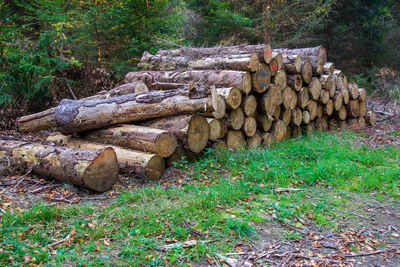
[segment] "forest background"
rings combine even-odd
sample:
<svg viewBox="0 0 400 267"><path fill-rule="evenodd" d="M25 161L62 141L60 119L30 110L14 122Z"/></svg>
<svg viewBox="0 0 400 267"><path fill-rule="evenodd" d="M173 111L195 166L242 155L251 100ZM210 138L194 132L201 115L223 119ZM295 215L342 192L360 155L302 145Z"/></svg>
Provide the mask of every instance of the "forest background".
<svg viewBox="0 0 400 267"><path fill-rule="evenodd" d="M0 0L0 115L9 119L0 126L4 128L12 127L14 118L21 115L40 111L57 104L62 98L83 97L91 95L98 91L112 88L122 82L125 73L136 69L136 65L145 50L154 53L161 48L172 48L182 46L207 46L270 42L273 47L307 47L321 44L328 49L328 60L335 62L336 66L346 72L350 78L373 94L388 98L399 98L400 92L400 4L398 0L196 0L68 0L22 0L16 1Z"/></svg>

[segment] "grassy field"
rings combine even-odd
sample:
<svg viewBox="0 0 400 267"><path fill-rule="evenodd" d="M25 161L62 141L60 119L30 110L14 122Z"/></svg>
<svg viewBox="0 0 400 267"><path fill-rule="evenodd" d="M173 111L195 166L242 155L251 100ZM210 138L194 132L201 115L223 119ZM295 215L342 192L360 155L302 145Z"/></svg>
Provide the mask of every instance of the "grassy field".
<svg viewBox="0 0 400 267"><path fill-rule="evenodd" d="M291 139L267 148L239 151L211 150L194 163L181 163L175 167L180 170L173 178L175 183L150 184L139 189L130 191L124 190L112 201L87 202L74 205L49 205L43 202L35 205L24 211L11 211L1 214L0 227L0 265L31 263L50 265L69 263L76 265L163 265L202 264L216 261L217 255L237 251L238 243L259 244L269 240L295 240L301 238L306 228L313 227L339 233L343 226L343 219L353 211L364 214L357 205L361 201L387 203L398 198L400 194L400 149L391 147L371 149L359 143L357 134L348 132L318 134L314 136ZM178 245L169 250L164 245L188 240L206 241L187 248ZM279 192L283 188L298 188L303 190L286 193ZM48 246L58 240L66 240L59 244ZM383 247L385 243L379 243L376 247Z"/></svg>

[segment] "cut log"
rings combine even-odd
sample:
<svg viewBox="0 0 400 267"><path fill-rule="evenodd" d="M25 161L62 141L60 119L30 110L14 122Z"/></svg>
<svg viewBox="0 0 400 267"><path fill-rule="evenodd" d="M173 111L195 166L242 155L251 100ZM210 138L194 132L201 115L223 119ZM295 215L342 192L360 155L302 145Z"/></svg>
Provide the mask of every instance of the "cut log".
<svg viewBox="0 0 400 267"><path fill-rule="evenodd" d="M268 88L270 84L271 80L271 74L268 66L264 63L260 63L258 68L256 72L251 74L251 81L252 89L254 92L261 93L265 92Z"/></svg>
<svg viewBox="0 0 400 267"><path fill-rule="evenodd" d="M304 124L308 124L310 123L310 119L311 117L309 111L304 110L302 113L302 123Z"/></svg>
<svg viewBox="0 0 400 267"><path fill-rule="evenodd" d="M239 89L235 87L230 87L232 88L218 88L217 91L218 95L222 97L225 100L226 106L229 109L235 109L239 107L240 107L242 100L242 93Z"/></svg>
<svg viewBox="0 0 400 267"><path fill-rule="evenodd" d="M120 172L125 173L132 173L138 175L139 177L146 178L150 180L158 180L163 174L165 167L165 162L163 158L158 155L124 148L119 146L102 144L100 143L92 142L59 134L56 134L48 136L47 141L52 142L74 148L82 149L95 150L103 149L111 146L115 152L118 162ZM102 171L106 171L106 167L102 167Z"/></svg>
<svg viewBox="0 0 400 267"><path fill-rule="evenodd" d="M358 96L359 94L359 100L362 101L366 101L367 93L365 89L364 88L360 88L358 89L359 93Z"/></svg>
<svg viewBox="0 0 400 267"><path fill-rule="evenodd" d="M276 141L283 141L283 140L286 136L287 131L287 127L285 123L283 121L279 120L275 122L274 122L272 126L272 132Z"/></svg>
<svg viewBox="0 0 400 267"><path fill-rule="evenodd" d="M339 120L339 126L338 124L339 128L343 128L341 129L346 128L347 124L345 120Z"/></svg>
<svg viewBox="0 0 400 267"><path fill-rule="evenodd" d="M210 111L219 116L225 108L221 107L215 99L220 98L215 92L212 97L198 98L194 99L182 94L188 91L172 91L152 91L142 94L133 94L101 100L78 101L70 100L63 100L56 108L55 115L56 121L62 133L69 134L89 130L101 128L121 123L138 121L153 118L204 111Z"/></svg>
<svg viewBox="0 0 400 267"><path fill-rule="evenodd" d="M307 106L307 108L310 114L310 118L312 121L316 119L315 118L318 116L318 103L315 101L314 100L310 100Z"/></svg>
<svg viewBox="0 0 400 267"><path fill-rule="evenodd" d="M311 82L313 74L312 65L310 61L306 60L304 61L303 61L300 74L301 74L303 81L307 84Z"/></svg>
<svg viewBox="0 0 400 267"><path fill-rule="evenodd" d="M323 89L328 89L326 90L330 91L333 85L332 76L330 75L321 75L319 79L321 83Z"/></svg>
<svg viewBox="0 0 400 267"><path fill-rule="evenodd" d="M267 116L267 115L257 113L255 117L256 117L257 126L260 131L265 132L269 131L271 128L273 120L272 117Z"/></svg>
<svg viewBox="0 0 400 267"><path fill-rule="evenodd" d="M348 111L348 115L353 118L357 118L359 115L360 108L359 105L359 101L357 100L350 100L349 103L348 107L347 105Z"/></svg>
<svg viewBox="0 0 400 267"><path fill-rule="evenodd" d="M197 85L213 85L219 88L237 87L239 89L245 94L249 93L251 89L251 77L249 73L244 71L220 70L195 70L191 71L144 71L130 72L125 76L125 80L129 81L136 80L142 80L150 90L164 90L168 88L162 86L158 86L160 83L165 84L177 83L178 85L195 83Z"/></svg>
<svg viewBox="0 0 400 267"><path fill-rule="evenodd" d="M274 113L277 106L279 106L283 101L282 92L278 87L274 85L270 85L269 89L260 97L260 100L258 106L258 111L269 116L273 116Z"/></svg>
<svg viewBox="0 0 400 267"><path fill-rule="evenodd" d="M301 72L302 61L301 56L284 53L282 54L282 58L286 73L293 74L300 74Z"/></svg>
<svg viewBox="0 0 400 267"><path fill-rule="evenodd" d="M261 146L263 140L261 136L261 133L259 132L255 132L257 133L253 136L247 139L248 146L253 149Z"/></svg>
<svg viewBox="0 0 400 267"><path fill-rule="evenodd" d="M292 119L292 110L288 109L285 109L282 113L280 117L280 121L281 120L288 126L290 123Z"/></svg>
<svg viewBox="0 0 400 267"><path fill-rule="evenodd" d="M332 82L332 85L330 89L329 90L329 94L330 98L333 98L336 92L336 86L334 82Z"/></svg>
<svg viewBox="0 0 400 267"><path fill-rule="evenodd" d="M319 99L321 94L322 86L318 78L315 77L314 76L308 86L308 91L313 100L317 100Z"/></svg>
<svg viewBox="0 0 400 267"><path fill-rule="evenodd" d="M273 144L275 142L275 138L273 134L269 132L266 132L262 134L262 144L267 146Z"/></svg>
<svg viewBox="0 0 400 267"><path fill-rule="evenodd" d="M300 74L290 74L288 75L287 76L287 85L291 87L296 91L300 91L302 87L302 79Z"/></svg>
<svg viewBox="0 0 400 267"><path fill-rule="evenodd" d="M309 135L313 133L314 131L315 133L315 123L314 121L310 121L310 123L305 126L305 132Z"/></svg>
<svg viewBox="0 0 400 267"><path fill-rule="evenodd" d="M307 87L303 87L298 94L298 97L297 106L301 108L301 109L305 109L308 106L309 102L309 94L308 89Z"/></svg>
<svg viewBox="0 0 400 267"><path fill-rule="evenodd" d="M330 99L329 96L329 91L325 89L323 89L320 94L319 101L320 102L323 104L327 104Z"/></svg>
<svg viewBox="0 0 400 267"><path fill-rule="evenodd" d="M230 130L227 135L226 137L226 141L227 147L233 149L240 148L244 148L246 144L246 141L242 131L238 131Z"/></svg>
<svg viewBox="0 0 400 267"><path fill-rule="evenodd" d="M297 105L297 100L298 97L295 91L289 87L286 87L284 91L283 92L283 104L286 110L287 109L294 109Z"/></svg>
<svg viewBox="0 0 400 267"><path fill-rule="evenodd" d="M283 66L283 61L282 54L278 52L274 52L272 53L272 57L273 61L275 59L278 65L278 71L281 70L283 70L284 64Z"/></svg>
<svg viewBox="0 0 400 267"><path fill-rule="evenodd" d="M368 111L366 117L365 116L366 122L367 124L373 126L376 124L376 117L374 112L372 111Z"/></svg>
<svg viewBox="0 0 400 267"><path fill-rule="evenodd" d="M273 82L282 92L286 87L287 83L286 74L284 70L279 70L273 78Z"/></svg>
<svg viewBox="0 0 400 267"><path fill-rule="evenodd" d="M359 101L359 116L363 117L367 115L367 111L366 102L364 101Z"/></svg>
<svg viewBox="0 0 400 267"><path fill-rule="evenodd" d="M348 90L350 95L350 99L354 100L358 99L359 92L358 89L358 85L354 83L352 84L348 84Z"/></svg>
<svg viewBox="0 0 400 267"><path fill-rule="evenodd" d="M277 59L276 58L272 58L272 59L269 65L268 64L270 74L272 75L270 76L275 76L277 72L279 69L279 63Z"/></svg>
<svg viewBox="0 0 400 267"><path fill-rule="evenodd" d="M182 146L178 145L173 153L166 159L166 163L168 167L174 167L177 163L181 162L190 161L194 158L194 154L193 152L189 152L187 149Z"/></svg>
<svg viewBox="0 0 400 267"><path fill-rule="evenodd" d="M328 126L330 131L333 130L337 129L339 127L339 123L338 120L334 119L330 119L328 123Z"/></svg>
<svg viewBox="0 0 400 267"><path fill-rule="evenodd" d="M328 116L332 115L334 109L334 105L332 100L330 98L327 103L324 106L324 114L328 115Z"/></svg>
<svg viewBox="0 0 400 267"><path fill-rule="evenodd" d="M324 114L324 108L322 104L318 104L317 112L317 116L318 118L322 118Z"/></svg>
<svg viewBox="0 0 400 267"><path fill-rule="evenodd" d="M179 142L179 144L184 146L187 149L195 153L201 152L206 146L209 139L210 133L210 128L209 124L203 116L196 114L193 115L183 115L167 117L160 118L154 119L148 121L142 122L138 125L164 130L173 133L174 133Z"/></svg>
<svg viewBox="0 0 400 267"><path fill-rule="evenodd" d="M227 123L227 127L230 129L236 130L240 130L242 127L244 123L244 114L241 108L238 108L231 111L230 112L228 116Z"/></svg>
<svg viewBox="0 0 400 267"><path fill-rule="evenodd" d="M47 110L37 113L21 117L16 121L19 131L25 133L51 129L57 127L57 125L54 114L55 112L55 107ZM143 92L147 92L148 90L146 86L143 82L139 81L135 81L127 84L122 85L110 90L106 91L102 91L95 95L82 100L98 100L103 99L135 93Z"/></svg>
<svg viewBox="0 0 400 267"><path fill-rule="evenodd" d="M299 126L292 126L291 129L291 136L293 137L297 137L302 135L302 128Z"/></svg>
<svg viewBox="0 0 400 267"><path fill-rule="evenodd" d="M324 66L324 71L323 73L328 75L332 75L334 73L335 67L334 63L330 62L327 62Z"/></svg>
<svg viewBox="0 0 400 267"><path fill-rule="evenodd" d="M338 112L338 116L340 120L345 121L347 117L347 111L346 106L342 105L339 110Z"/></svg>
<svg viewBox="0 0 400 267"><path fill-rule="evenodd" d="M277 106L273 115L274 118L279 118L281 114L281 106Z"/></svg>
<svg viewBox="0 0 400 267"><path fill-rule="evenodd" d="M337 91L333 98L334 109L335 111L339 111L342 106L343 102L343 97L341 92L339 91Z"/></svg>
<svg viewBox="0 0 400 267"><path fill-rule="evenodd" d="M81 136L83 139L100 143L117 145L123 147L146 152L152 152L158 154L163 157L168 157L174 152L177 145L177 140L173 133L153 128L133 125L119 125L112 127L106 128L83 133Z"/></svg>
<svg viewBox="0 0 400 267"><path fill-rule="evenodd" d="M242 102L241 107L243 111L246 116L254 116L257 110L257 101L255 96L253 95L247 95Z"/></svg>
<svg viewBox="0 0 400 267"><path fill-rule="evenodd" d="M358 118L358 125L360 128L364 128L366 126L366 122L365 117L362 116Z"/></svg>
<svg viewBox="0 0 400 267"><path fill-rule="evenodd" d="M257 123L254 117L247 117L244 119L243 130L244 134L248 137L250 137L254 136L257 130Z"/></svg>
<svg viewBox="0 0 400 267"><path fill-rule="evenodd" d="M299 126L301 125L302 121L302 112L299 108L295 108L297 109L292 110L292 115L291 120L294 125Z"/></svg>
<svg viewBox="0 0 400 267"><path fill-rule="evenodd" d="M95 150L85 150L66 148L58 146L44 145L33 143L5 140L0 140L0 154L6 157L10 165L18 167L26 172L29 170L36 174L58 180L63 182L67 182L99 192L103 192L111 189L118 178L118 165L116 153L111 147L105 147Z"/></svg>
<svg viewBox="0 0 400 267"><path fill-rule="evenodd" d="M208 118L207 118L210 128L210 135L209 139L213 141L224 137L227 131L227 127L225 123L222 119Z"/></svg>
<svg viewBox="0 0 400 267"><path fill-rule="evenodd" d="M349 120L348 118L346 122L347 126L348 126L352 128L357 128L359 127L358 123L358 119L356 118L349 118Z"/></svg>
<svg viewBox="0 0 400 267"><path fill-rule="evenodd" d="M329 128L328 123L326 119L327 118L322 117L321 118L317 118L315 125L317 131L327 131Z"/></svg>
<svg viewBox="0 0 400 267"><path fill-rule="evenodd" d="M348 90L346 89L345 89L341 90L341 91L343 98L343 104L348 105L350 100L350 95Z"/></svg>

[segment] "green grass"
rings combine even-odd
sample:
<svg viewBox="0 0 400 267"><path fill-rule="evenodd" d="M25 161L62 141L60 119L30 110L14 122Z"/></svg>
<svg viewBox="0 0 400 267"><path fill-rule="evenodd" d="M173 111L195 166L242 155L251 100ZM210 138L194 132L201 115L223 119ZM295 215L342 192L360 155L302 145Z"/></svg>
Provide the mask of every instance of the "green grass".
<svg viewBox="0 0 400 267"><path fill-rule="evenodd" d="M346 193L366 194L384 198L400 197L400 149L389 147L374 150L355 143L356 135L347 131L337 134L328 133L293 139L264 148L232 152L227 150L211 151L192 164L178 164L182 171L182 187L172 185L165 189L158 185L152 185L131 191L123 191L114 203L105 206L87 203L79 205L47 206L41 202L26 211L3 214L0 223L0 265L19 265L26 260L33 263L57 264L68 263L87 265L111 264L124 265L163 265L167 263L179 265L190 262L200 262L216 253L232 251L235 243L245 239L252 239L256 242L260 238L257 229L278 220L301 228L305 219L319 226L339 230L343 207L348 200ZM189 248L180 248L164 251L157 249L170 242L177 242L196 238L190 236L190 231L182 224L185 219L193 228L207 234L200 239L214 241ZM45 246L68 235L73 238L69 244L50 249ZM298 187L306 190L291 194L277 194L274 189L279 187ZM281 238L298 239L300 234L296 232L286 232ZM108 246L103 240L110 240Z"/></svg>

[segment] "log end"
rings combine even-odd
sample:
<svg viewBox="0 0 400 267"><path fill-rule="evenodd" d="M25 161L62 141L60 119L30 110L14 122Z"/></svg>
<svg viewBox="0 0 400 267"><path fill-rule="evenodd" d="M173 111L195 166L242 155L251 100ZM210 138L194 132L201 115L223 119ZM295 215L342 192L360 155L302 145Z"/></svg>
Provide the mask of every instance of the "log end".
<svg viewBox="0 0 400 267"><path fill-rule="evenodd" d="M227 147L232 149L239 148L244 148L246 144L246 141L244 136L242 132L240 131L229 131L226 137L226 141Z"/></svg>
<svg viewBox="0 0 400 267"><path fill-rule="evenodd" d="M251 56L250 61L250 68L251 72L254 72L258 70L259 68L259 63L260 63L258 55L255 53L254 52Z"/></svg>
<svg viewBox="0 0 400 267"><path fill-rule="evenodd" d="M161 177L164 171L165 167L165 163L164 159L161 156L157 155L153 155L147 163L146 167L145 168L145 175L147 179L152 180L159 180Z"/></svg>
<svg viewBox="0 0 400 267"><path fill-rule="evenodd" d="M174 152L177 145L177 140L174 134L169 132L165 132L160 134L156 142L155 143L155 147L158 154L162 157L167 157L171 155Z"/></svg>
<svg viewBox="0 0 400 267"><path fill-rule="evenodd" d="M313 73L312 70L312 65L310 61L306 60L307 61L304 61L301 67L301 71L300 72L304 82L308 84L309 83L311 82Z"/></svg>
<svg viewBox="0 0 400 267"><path fill-rule="evenodd" d="M210 127L207 121L203 116L199 115L193 115L190 120L188 129L187 134L187 143L189 150L195 153L201 152L206 146L210 136Z"/></svg>
<svg viewBox="0 0 400 267"><path fill-rule="evenodd" d="M224 99L220 96L215 93L212 97L213 98L212 103L213 101L213 106L214 110L212 113L213 116L218 119L223 118L226 112L226 104Z"/></svg>
<svg viewBox="0 0 400 267"><path fill-rule="evenodd" d="M255 135L256 133L257 127L257 123L254 117L248 117L244 119L243 129L246 136L251 137Z"/></svg>
<svg viewBox="0 0 400 267"><path fill-rule="evenodd" d="M247 72L243 75L241 88L243 93L246 95L248 95L251 90L252 81L251 80L251 74L248 72Z"/></svg>
<svg viewBox="0 0 400 267"><path fill-rule="evenodd" d="M266 63L269 64L271 62L272 58L272 50L270 44L266 44L266 45L263 50L263 56Z"/></svg>

